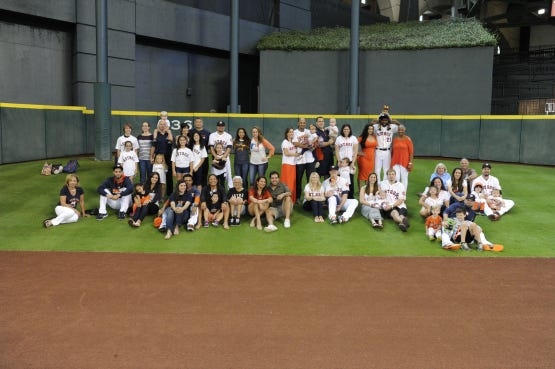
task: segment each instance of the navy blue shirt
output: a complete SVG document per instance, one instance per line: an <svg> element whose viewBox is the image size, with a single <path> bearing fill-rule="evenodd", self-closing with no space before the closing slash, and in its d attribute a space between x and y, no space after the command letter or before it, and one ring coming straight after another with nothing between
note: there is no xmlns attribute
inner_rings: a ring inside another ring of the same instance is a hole
<svg viewBox="0 0 555 369"><path fill-rule="evenodd" d="M472 208L472 207L467 206L463 203L456 202L456 203L451 204L443 213L443 214L447 214L449 218L455 218L456 216L456 210L459 208L464 208L466 213L465 220L474 221L476 214Z"/></svg>

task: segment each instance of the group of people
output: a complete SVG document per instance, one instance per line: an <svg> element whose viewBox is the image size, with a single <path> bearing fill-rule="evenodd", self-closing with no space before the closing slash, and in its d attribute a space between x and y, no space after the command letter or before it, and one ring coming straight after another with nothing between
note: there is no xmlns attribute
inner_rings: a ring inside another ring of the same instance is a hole
<svg viewBox="0 0 555 369"><path fill-rule="evenodd" d="M281 174L274 170L266 180L268 161L275 153L275 147L264 137L260 127L252 127L249 138L246 128L238 128L235 138L225 131L225 122L217 121L216 132L211 133L205 129L201 118L195 119L193 128L182 122L180 133L174 137L165 112L161 112L157 127L151 134L149 123L144 121L140 136L134 138L131 125L125 125L123 135L117 139L113 174L97 188L100 197L97 219L101 220L108 216L107 207L115 209L120 220L129 216L128 224L139 228L147 215L156 216L157 226L167 239L178 233L181 226L190 231L221 224L225 229L240 225L242 216L248 213L252 218L250 226L268 232L276 231L275 219L284 218L284 228L290 228L293 205L299 204L313 215L315 222L324 222L326 217L331 224L349 222L360 202L362 215L369 220L375 229L383 229L383 218L391 218L402 232L406 232L410 226L405 202L408 184L408 174L413 168L413 145L403 125L389 117L387 105L378 118L365 125L360 135L355 137L349 124L344 124L339 128L335 119L330 117L327 128L323 116L308 126L305 118L299 118L296 129L286 128L281 146L282 152ZM491 166L485 163L479 178L464 158L450 176L442 162L437 165L430 182L420 199L420 214L425 218L447 212L457 219L452 208L474 198L473 211L481 211L495 221L515 204L511 201L501 198L499 181L489 173ZM85 216L83 192L76 176L67 178L56 211L57 217L43 221L46 227L77 221L79 216ZM436 223L425 231L434 239L440 239ZM354 194L354 178L358 168L358 200ZM442 220L439 227L444 230L448 223ZM233 177L230 156L234 152ZM307 184L302 188L304 175Z"/></svg>
<svg viewBox="0 0 555 369"><path fill-rule="evenodd" d="M470 250L470 244L475 243L478 250L502 251L503 247L493 244L486 239L481 228L475 221L477 215L484 215L493 221L497 221L514 206L514 201L502 198L499 180L490 174L492 167L490 163L483 163L481 169L482 173L479 177L475 170L469 167L469 160L464 157L450 175L444 163L437 164L431 176L429 185L420 196L420 214L425 220L426 234L431 241L440 241L444 249L457 249Z"/></svg>

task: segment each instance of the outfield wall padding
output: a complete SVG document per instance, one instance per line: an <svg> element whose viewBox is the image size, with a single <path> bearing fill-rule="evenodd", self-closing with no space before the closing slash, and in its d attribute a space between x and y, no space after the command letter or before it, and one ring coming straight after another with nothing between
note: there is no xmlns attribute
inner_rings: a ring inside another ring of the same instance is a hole
<svg viewBox="0 0 555 369"><path fill-rule="evenodd" d="M553 139L555 136L555 120L537 119L526 119L522 121L522 125L520 145L520 162L530 164L555 165L555 156L554 151L555 149Z"/></svg>
<svg viewBox="0 0 555 369"><path fill-rule="evenodd" d="M552 139L555 135L555 116L407 116L392 116L406 126L415 148L415 156L467 157L471 159L547 165L555 165L555 157L552 153ZM0 164L92 154L95 148L94 113L83 108L0 103ZM260 126L266 138L276 147L276 153L280 153L286 127L297 128L299 115L260 114L169 113L169 119L174 136L178 134L180 124L186 121L193 125L196 117L203 119L205 129L215 133L217 120L226 122L226 131L235 137L237 128L244 127L250 138L252 126ZM111 117L110 151L114 151L116 140L122 133L124 124L131 123L135 137L140 134L142 122L149 122L153 132L159 119L159 112L127 112L113 111ZM343 124L350 124L354 135L360 135L365 124L374 119L375 115L359 115L355 116L336 116L339 130ZM307 119L307 127L315 122L317 115L301 115ZM331 116L325 115L326 127Z"/></svg>

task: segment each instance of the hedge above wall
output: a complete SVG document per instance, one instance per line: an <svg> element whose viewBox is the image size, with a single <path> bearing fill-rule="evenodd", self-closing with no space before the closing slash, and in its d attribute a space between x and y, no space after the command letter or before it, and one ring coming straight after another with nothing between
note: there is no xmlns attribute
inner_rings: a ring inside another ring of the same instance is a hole
<svg viewBox="0 0 555 369"><path fill-rule="evenodd" d="M495 36L486 30L479 21L472 19L462 19L457 18L446 20L434 20L422 22L390 23L381 23L360 27L360 42L359 49L364 50L409 50L443 48L462 48L482 46L495 46L497 42ZM348 50L350 46L350 28L320 28L314 29L309 32L293 31L273 33L262 38L257 45L258 50Z"/></svg>

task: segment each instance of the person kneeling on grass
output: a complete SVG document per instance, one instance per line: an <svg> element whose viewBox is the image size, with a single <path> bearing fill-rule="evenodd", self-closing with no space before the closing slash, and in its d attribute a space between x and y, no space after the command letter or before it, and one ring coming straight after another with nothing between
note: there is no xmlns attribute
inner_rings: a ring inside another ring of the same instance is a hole
<svg viewBox="0 0 555 369"><path fill-rule="evenodd" d="M123 220L131 203L131 197L133 190L133 185L130 179L124 175L123 168L119 163L113 167L113 172L114 176L108 178L98 187L97 191L100 195L99 206L99 212L96 219L98 220L102 220L108 216L106 207L107 205L114 209L119 210L118 215L118 219Z"/></svg>
<svg viewBox="0 0 555 369"><path fill-rule="evenodd" d="M480 226L473 222L465 219L466 211L463 207L457 209L455 218L449 218L444 221L442 237L442 248L445 249L455 250L461 248L467 251L472 249L468 245L476 242L478 251L503 251L503 246L499 245L495 245L487 240Z"/></svg>
<svg viewBox="0 0 555 369"><path fill-rule="evenodd" d="M79 179L77 175L73 174L70 174L66 176L65 184L60 191L59 202L55 209L56 217L51 219L47 219L43 221L44 228L47 228L61 224L77 222L80 216L84 217L89 216L85 213L84 196L84 190L79 186Z"/></svg>

